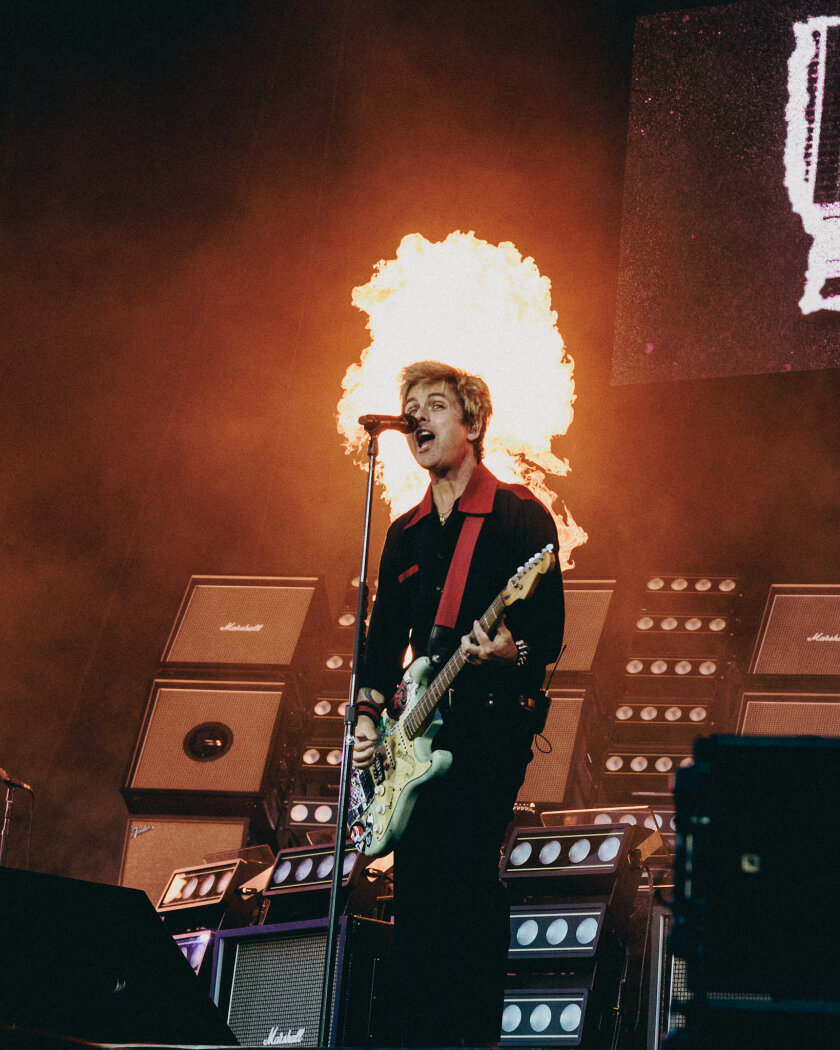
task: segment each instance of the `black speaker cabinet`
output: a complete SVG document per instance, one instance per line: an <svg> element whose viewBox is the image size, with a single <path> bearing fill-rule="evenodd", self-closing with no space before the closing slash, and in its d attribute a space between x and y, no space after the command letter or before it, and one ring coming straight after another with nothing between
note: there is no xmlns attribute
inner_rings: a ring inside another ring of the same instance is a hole
<svg viewBox="0 0 840 1050"><path fill-rule="evenodd" d="M284 719L289 719L289 687L286 683L234 682L155 679L137 743L122 790L129 810L222 816L250 815L258 811L274 780L273 767Z"/></svg>
<svg viewBox="0 0 840 1050"><path fill-rule="evenodd" d="M285 1044L304 1047L317 1046L321 1006L321 993L328 927L326 918L313 921L282 924L218 932L214 947L213 998L241 1045L267 1046ZM389 992L393 991L393 976L389 973L392 936L392 925L371 919L341 917L331 1018L330 1046L396 1046L390 1014Z"/></svg>
<svg viewBox="0 0 840 1050"><path fill-rule="evenodd" d="M237 1045L234 1037L143 891L0 867L0 1023L94 1042Z"/></svg>

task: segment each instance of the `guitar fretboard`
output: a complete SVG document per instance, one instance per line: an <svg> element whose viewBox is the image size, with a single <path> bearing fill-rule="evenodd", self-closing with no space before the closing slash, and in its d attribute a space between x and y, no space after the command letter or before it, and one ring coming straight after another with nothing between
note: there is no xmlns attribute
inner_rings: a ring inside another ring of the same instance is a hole
<svg viewBox="0 0 840 1050"><path fill-rule="evenodd" d="M426 723L434 711L439 701L451 686L466 661L460 646L430 684L418 702L406 715L403 726L409 740L413 740L425 730ZM505 607L504 594L499 594L479 621L483 629L489 634L496 626Z"/></svg>

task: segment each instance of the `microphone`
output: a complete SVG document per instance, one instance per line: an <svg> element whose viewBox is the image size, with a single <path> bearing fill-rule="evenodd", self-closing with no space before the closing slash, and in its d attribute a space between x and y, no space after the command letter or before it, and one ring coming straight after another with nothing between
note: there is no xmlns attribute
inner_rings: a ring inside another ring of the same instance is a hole
<svg viewBox="0 0 840 1050"><path fill-rule="evenodd" d="M0 783L10 787L22 789L34 795L33 789L27 784L9 775L4 769L0 768Z"/></svg>
<svg viewBox="0 0 840 1050"><path fill-rule="evenodd" d="M414 417L404 415L396 416L372 414L360 416L358 422L369 434L374 435L386 430L394 430L406 434L411 433L417 429L417 422Z"/></svg>

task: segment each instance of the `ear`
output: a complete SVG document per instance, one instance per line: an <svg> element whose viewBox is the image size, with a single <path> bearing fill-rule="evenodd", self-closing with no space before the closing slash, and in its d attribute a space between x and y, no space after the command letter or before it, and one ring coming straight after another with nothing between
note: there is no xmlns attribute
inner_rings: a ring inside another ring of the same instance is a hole
<svg viewBox="0 0 840 1050"><path fill-rule="evenodd" d="M467 437L468 441L472 442L478 439L480 435L481 431L481 427L480 423L474 423L468 432Z"/></svg>

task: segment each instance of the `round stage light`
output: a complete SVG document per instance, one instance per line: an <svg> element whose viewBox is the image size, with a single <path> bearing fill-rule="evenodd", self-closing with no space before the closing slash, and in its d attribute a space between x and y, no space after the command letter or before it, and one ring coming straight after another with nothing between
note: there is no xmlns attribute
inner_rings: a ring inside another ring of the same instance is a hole
<svg viewBox="0 0 840 1050"><path fill-rule="evenodd" d="M575 864L580 863L588 857L591 851L591 844L589 840L585 838L573 843L569 850L569 859Z"/></svg>
<svg viewBox="0 0 840 1050"><path fill-rule="evenodd" d="M503 1010L502 1021L502 1030L506 1033L513 1033L519 1026L522 1019L522 1013L520 1008L514 1004L510 1004Z"/></svg>
<svg viewBox="0 0 840 1050"><path fill-rule="evenodd" d="M532 843L525 841L517 844L511 852L510 857L510 863L515 866L521 866L527 862L530 858L532 853Z"/></svg>
<svg viewBox="0 0 840 1050"><path fill-rule="evenodd" d="M543 1003L534 1008L530 1015L529 1021L532 1030L538 1032L543 1032L549 1025L552 1019L551 1010L548 1005Z"/></svg>
<svg viewBox="0 0 840 1050"><path fill-rule="evenodd" d="M538 925L536 921L532 919L528 919L519 926L516 932L516 940L518 944L524 947L533 943L537 936L538 932Z"/></svg>
<svg viewBox="0 0 840 1050"><path fill-rule="evenodd" d="M581 1007L575 1003L571 1003L566 1006L561 1013L559 1021L560 1025L564 1032L570 1033L576 1031L580 1025L582 1016Z"/></svg>
<svg viewBox="0 0 840 1050"><path fill-rule="evenodd" d="M611 862L618 855L621 845L621 839L617 836L610 836L604 839L597 850L597 854L600 860L604 862Z"/></svg>
<svg viewBox="0 0 840 1050"><path fill-rule="evenodd" d="M642 772L648 767L649 761L645 756L635 756L630 763L631 769L636 772Z"/></svg>
<svg viewBox="0 0 840 1050"><path fill-rule="evenodd" d="M598 929L598 924L596 919L592 917L588 917L581 921L577 928L575 935L577 941L582 945L591 944L597 935Z"/></svg>
<svg viewBox="0 0 840 1050"><path fill-rule="evenodd" d="M545 865L553 864L559 858L562 848L560 843L557 839L546 842L541 849L539 855L540 862Z"/></svg>
<svg viewBox="0 0 840 1050"><path fill-rule="evenodd" d="M658 772L665 773L670 771L673 765L673 762L671 758L667 756L660 756L655 763L655 767Z"/></svg>
<svg viewBox="0 0 840 1050"><path fill-rule="evenodd" d="M558 946L565 940L568 934L568 924L566 920L562 918L556 918L548 927L546 933L546 941L553 946Z"/></svg>
<svg viewBox="0 0 840 1050"><path fill-rule="evenodd" d="M623 766L623 759L617 755L612 755L607 758L605 764L607 771L615 772L619 771Z"/></svg>
<svg viewBox="0 0 840 1050"><path fill-rule="evenodd" d="M296 869L294 875L296 881L301 882L308 878L312 871L314 865L311 856L303 859Z"/></svg>

